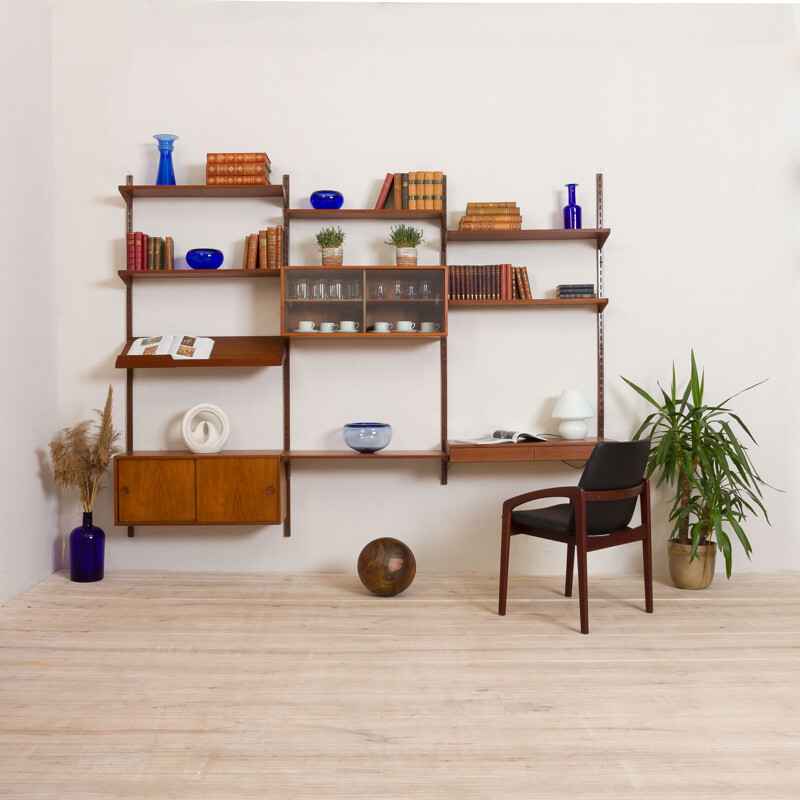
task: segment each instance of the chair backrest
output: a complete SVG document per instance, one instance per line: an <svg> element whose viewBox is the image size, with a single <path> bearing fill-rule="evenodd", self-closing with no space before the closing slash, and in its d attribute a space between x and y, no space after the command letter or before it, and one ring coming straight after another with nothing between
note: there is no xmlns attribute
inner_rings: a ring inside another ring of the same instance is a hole
<svg viewBox="0 0 800 800"><path fill-rule="evenodd" d="M628 488L639 484L644 476L650 449L650 439L627 442L601 442L596 446L587 462L579 482L580 487L589 491L598 491ZM613 532L626 527L630 522L635 509L637 497L615 501L587 503L587 533L592 534L600 534Z"/></svg>

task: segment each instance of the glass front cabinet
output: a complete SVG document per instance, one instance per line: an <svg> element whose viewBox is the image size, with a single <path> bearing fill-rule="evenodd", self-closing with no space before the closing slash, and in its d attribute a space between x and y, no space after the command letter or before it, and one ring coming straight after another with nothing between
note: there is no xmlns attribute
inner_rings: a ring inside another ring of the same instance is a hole
<svg viewBox="0 0 800 800"><path fill-rule="evenodd" d="M281 276L281 319L282 335L290 337L346 337L439 338L447 335L447 304L446 267L284 267Z"/></svg>

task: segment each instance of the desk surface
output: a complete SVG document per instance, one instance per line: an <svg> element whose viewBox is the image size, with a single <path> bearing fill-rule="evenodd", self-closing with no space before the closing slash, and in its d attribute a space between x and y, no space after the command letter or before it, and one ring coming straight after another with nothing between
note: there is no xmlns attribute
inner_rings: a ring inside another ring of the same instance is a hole
<svg viewBox="0 0 800 800"><path fill-rule="evenodd" d="M583 460L588 459L596 445L602 441L615 441L610 439L586 439L580 440L568 440L558 439L546 442L525 442L482 445L466 444L447 441L450 463L462 463L573 460Z"/></svg>

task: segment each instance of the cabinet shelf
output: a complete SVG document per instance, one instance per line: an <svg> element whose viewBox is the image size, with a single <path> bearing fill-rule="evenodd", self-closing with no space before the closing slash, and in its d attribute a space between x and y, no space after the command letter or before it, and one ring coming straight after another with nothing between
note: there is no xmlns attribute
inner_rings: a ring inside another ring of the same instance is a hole
<svg viewBox="0 0 800 800"><path fill-rule="evenodd" d="M344 332L336 331L328 333L314 331L310 332L288 332L284 334L284 338L342 339L353 338L361 340L366 339L442 339L446 334L441 331L426 332L418 331L392 331L380 333L371 331L363 332Z"/></svg>
<svg viewBox="0 0 800 800"><path fill-rule="evenodd" d="M256 269L252 270L246 269L195 270L190 269L186 270L118 270L118 276L128 287L133 279L146 279L188 280L195 279L205 280L240 279L280 278L281 269Z"/></svg>
<svg viewBox="0 0 800 800"><path fill-rule="evenodd" d="M447 230L447 240L455 242L484 241L500 242L505 241L559 241L596 240L598 248L602 248L610 233L610 228L597 228L593 229L534 229L503 231L471 231Z"/></svg>
<svg viewBox="0 0 800 800"><path fill-rule="evenodd" d="M320 459L324 460L339 459L371 460L378 459L430 459L443 460L447 459L447 452L440 450L383 450L373 453L360 453L355 451L335 450L290 450L284 452L281 457L283 461L287 461L303 459Z"/></svg>
<svg viewBox="0 0 800 800"><path fill-rule="evenodd" d="M441 220L445 212L440 210L365 209L287 209L286 214L291 219L328 219L332 220L343 219L410 220Z"/></svg>
<svg viewBox="0 0 800 800"><path fill-rule="evenodd" d="M120 193L128 205L136 198L258 198L273 197L283 199L284 195L283 185L249 185L237 186L181 185L168 186L146 185L129 185L125 184L118 187Z"/></svg>
<svg viewBox="0 0 800 800"><path fill-rule="evenodd" d="M174 359L168 355L149 356L141 355L129 356L128 352L135 337L128 339L122 353L117 356L115 367L129 369L144 368L199 368L280 366L285 362L286 344L281 336L242 336L220 337L211 336L215 342L210 358L201 360L183 359Z"/></svg>
<svg viewBox="0 0 800 800"><path fill-rule="evenodd" d="M523 300L450 300L449 307L537 307L572 307L576 306L589 307L596 307L598 312L604 311L608 303L608 298L582 298L572 299L544 298L543 299Z"/></svg>

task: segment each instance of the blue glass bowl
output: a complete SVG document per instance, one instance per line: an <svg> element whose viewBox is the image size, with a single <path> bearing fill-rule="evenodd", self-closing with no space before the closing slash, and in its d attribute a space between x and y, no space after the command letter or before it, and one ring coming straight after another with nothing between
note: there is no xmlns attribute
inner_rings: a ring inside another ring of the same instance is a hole
<svg viewBox="0 0 800 800"><path fill-rule="evenodd" d="M340 192L333 190L319 190L312 193L310 197L310 201L314 209L321 210L336 210L341 208L343 204L343 196Z"/></svg>
<svg viewBox="0 0 800 800"><path fill-rule="evenodd" d="M220 267L223 262L223 253L215 249L204 248L202 249L192 249L186 253L186 263L193 269L216 269Z"/></svg>
<svg viewBox="0 0 800 800"><path fill-rule="evenodd" d="M386 423L358 422L346 424L343 428L343 438L348 446L361 453L372 453L384 448L390 443L392 436L392 426Z"/></svg>

